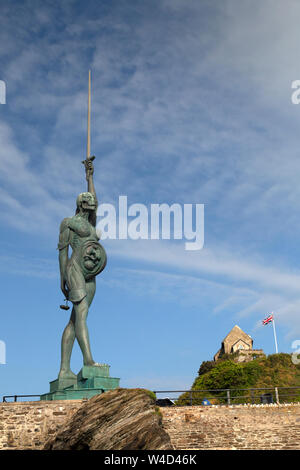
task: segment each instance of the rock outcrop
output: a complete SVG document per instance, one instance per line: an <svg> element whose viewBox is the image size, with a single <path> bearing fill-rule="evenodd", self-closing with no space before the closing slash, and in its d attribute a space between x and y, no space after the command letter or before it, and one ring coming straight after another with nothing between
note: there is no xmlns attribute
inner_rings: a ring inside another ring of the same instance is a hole
<svg viewBox="0 0 300 470"><path fill-rule="evenodd" d="M103 393L92 398L85 403L81 407L60 429L54 438L49 439L45 445L44 450L143 450L172 449L169 436L162 427L162 418L159 408L155 406L155 400L149 391L142 389L124 389L120 388L113 391Z"/></svg>

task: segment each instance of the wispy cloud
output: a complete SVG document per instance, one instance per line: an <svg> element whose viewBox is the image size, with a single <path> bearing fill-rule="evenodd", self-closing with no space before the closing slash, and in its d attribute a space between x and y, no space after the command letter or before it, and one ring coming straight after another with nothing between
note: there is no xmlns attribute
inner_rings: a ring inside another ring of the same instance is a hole
<svg viewBox="0 0 300 470"><path fill-rule="evenodd" d="M23 276L35 278L48 279L54 279L58 278L58 274L57 265L53 260L45 258L37 258L32 256L29 258L28 256L17 254L10 254L0 253L0 272L8 274L14 274L19 276Z"/></svg>
<svg viewBox="0 0 300 470"><path fill-rule="evenodd" d="M100 201L113 202L121 194L127 194L130 202L206 203L205 249L198 253L187 253L171 243L144 245L140 242L107 244L115 256L145 264L139 274L143 280L150 276L169 286L169 296L181 285L182 298L191 294L198 298L206 291L212 300L212 310L216 315L231 307L239 315L257 314L272 304L277 306L281 320L290 325L297 317L300 274L298 266L300 227L299 221L300 199L298 177L300 173L299 142L300 108L290 103L291 81L300 77L300 68L297 62L300 6L296 1L266 1L187 2L180 0L166 0L125 5L113 3L111 8L99 7L98 2L89 2L90 10L78 9L70 4L57 5L47 2L37 8L27 1L13 8L5 4L0 22L2 78L7 82L7 105L0 108L0 203L2 223L16 231L46 236L55 247L60 219L74 213L76 195L86 187L81 161L85 152L86 105L86 72L91 65L93 74L92 127L92 149L97 154L95 178ZM221 293L214 298L213 289Z"/></svg>
<svg viewBox="0 0 300 470"><path fill-rule="evenodd" d="M134 270L127 270L131 275L132 287L137 293L142 290L145 285L149 286L147 279L151 279L151 289L165 299L170 295L187 305L195 303L206 303L209 298L212 302L211 313L218 314L228 309L236 319L246 316L253 316L254 321L270 310L274 310L278 319L281 324L293 329L293 335L300 333L299 300L299 291L300 273L291 271L288 266L274 265L266 267L263 263L255 262L246 258L240 258L224 249L205 249L197 253L186 254L182 248L175 244L152 241L134 242L110 242L109 250L112 255L148 264L147 271L139 269L133 279ZM125 282L123 277L123 286L130 286L130 281ZM154 266L160 270L152 270Z"/></svg>

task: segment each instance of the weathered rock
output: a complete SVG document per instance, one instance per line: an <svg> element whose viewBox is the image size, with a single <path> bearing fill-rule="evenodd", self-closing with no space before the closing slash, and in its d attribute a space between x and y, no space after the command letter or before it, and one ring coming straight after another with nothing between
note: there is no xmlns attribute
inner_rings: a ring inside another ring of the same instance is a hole
<svg viewBox="0 0 300 470"><path fill-rule="evenodd" d="M155 405L155 400L147 390L141 389L124 389L120 388L94 397L87 401L60 429L54 438L49 439L43 449L48 450L143 450L172 449L169 435L163 430L161 413Z"/></svg>

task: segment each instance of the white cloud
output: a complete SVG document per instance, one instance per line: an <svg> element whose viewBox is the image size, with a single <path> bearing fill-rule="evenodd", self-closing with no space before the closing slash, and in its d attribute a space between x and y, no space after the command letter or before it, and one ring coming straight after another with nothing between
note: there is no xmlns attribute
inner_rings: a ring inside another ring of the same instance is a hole
<svg viewBox="0 0 300 470"><path fill-rule="evenodd" d="M246 258L241 258L225 249L221 250L215 247L212 249L205 248L196 252L186 252L180 244L170 242L152 241L111 241L113 253L122 257L146 261L146 262L164 265L192 272L205 273L208 275L218 275L242 283L246 282L250 285L256 285L266 289L280 289L294 293L299 293L300 271L292 273L288 268L283 269L279 266L265 266L261 263L256 263Z"/></svg>
<svg viewBox="0 0 300 470"><path fill-rule="evenodd" d="M213 308L216 314L233 305L240 306L240 315L262 311L272 303L278 307L282 321L289 323L297 317L299 283L298 254L300 196L298 180L300 172L299 143L300 108L290 103L291 81L300 78L300 68L297 62L300 6L296 1L260 1L194 2L164 0L153 7L143 3L133 10L134 22L126 15L122 7L89 18L83 13L74 14L70 5L61 6L59 12L49 5L28 14L28 4L16 10L8 8L1 21L0 40L7 47L0 50L8 91L7 104L0 121L0 200L3 222L18 230L34 233L48 232L54 246L60 219L73 213L77 194L85 188L82 161L85 152L86 70L93 64L92 147L97 155L95 176L99 198L103 202L109 202L126 193L131 202L182 202L206 204L206 248L197 254L184 252L171 244L152 244L151 250L137 243L110 245L116 256L166 267L171 292L182 282L182 295L198 290L197 282L215 282L222 292ZM180 272L180 278L169 277L172 271ZM38 42L30 33L33 22ZM40 34L46 26L48 34Z"/></svg>
<svg viewBox="0 0 300 470"><path fill-rule="evenodd" d="M33 278L52 279L58 278L58 269L57 267L58 263L53 263L55 261L44 258L45 259L38 258L31 256L29 260L27 256L13 253L11 254L7 253L0 253L0 271L4 272L7 274L11 274ZM13 247L11 247L11 251L13 252Z"/></svg>
<svg viewBox="0 0 300 470"><path fill-rule="evenodd" d="M139 269L131 281L133 271L128 269L129 276L122 276L119 288L125 287L130 288L138 294L142 294L145 285L155 295L160 295L162 301L170 296L187 305L206 303L209 298L212 305L211 314L220 314L224 310L230 310L232 315L237 319L246 316L253 316L253 319L261 318L270 311L275 311L280 324L285 325L293 330L293 335L300 333L299 298L300 272L293 272L287 266L277 265L265 266L261 263L234 255L228 251L216 249L212 250L205 249L196 253L186 254L180 245L153 241L135 242L106 242L107 250L113 255L134 260L138 263L147 263L147 271ZM161 270L152 270L154 265ZM151 283L146 280L151 278Z"/></svg>

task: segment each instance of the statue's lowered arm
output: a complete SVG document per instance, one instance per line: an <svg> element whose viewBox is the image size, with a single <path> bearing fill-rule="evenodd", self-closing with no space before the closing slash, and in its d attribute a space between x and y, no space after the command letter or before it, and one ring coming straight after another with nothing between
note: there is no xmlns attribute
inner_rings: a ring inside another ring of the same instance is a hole
<svg viewBox="0 0 300 470"><path fill-rule="evenodd" d="M68 260L68 252L69 244L70 230L68 226L68 219L64 219L61 224L60 228L59 243L58 242L59 258L60 275L61 283L61 289L64 295L66 300L68 300L68 292L66 282L66 268Z"/></svg>

